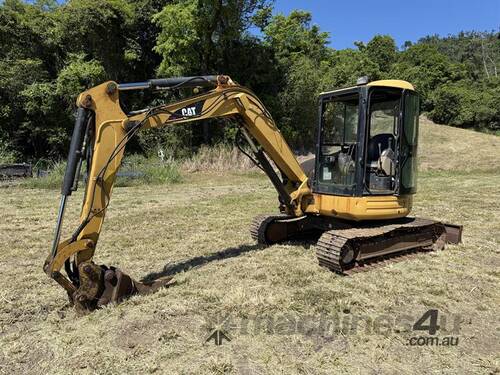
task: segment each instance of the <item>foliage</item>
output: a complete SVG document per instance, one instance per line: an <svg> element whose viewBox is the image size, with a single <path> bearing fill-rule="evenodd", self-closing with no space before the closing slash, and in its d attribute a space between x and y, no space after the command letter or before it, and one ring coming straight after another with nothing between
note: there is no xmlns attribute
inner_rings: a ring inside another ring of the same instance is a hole
<svg viewBox="0 0 500 375"><path fill-rule="evenodd" d="M321 32L319 26L315 25L311 25L312 15L306 11L293 10L288 17L280 14L273 17L263 28L264 38L264 43L270 47L274 52L278 61L283 64L289 64L290 61L305 55L312 59L319 61L324 60L328 55L329 50L326 46L330 34L326 32Z"/></svg>
<svg viewBox="0 0 500 375"><path fill-rule="evenodd" d="M23 179L21 182L21 185L28 188L39 189L60 189L62 184L66 167L66 162L54 162L49 164L47 174L36 178Z"/></svg>
<svg viewBox="0 0 500 375"><path fill-rule="evenodd" d="M497 77L500 66L500 45L499 41L500 33L494 33L471 31L473 32L461 32L456 35L450 35L442 38L437 35L428 36L420 39L419 43L432 45L441 53L447 56L454 62L465 64L469 72L474 79L482 78Z"/></svg>
<svg viewBox="0 0 500 375"><path fill-rule="evenodd" d="M116 182L115 186L127 186L145 184L154 184L177 183L181 181L182 177L177 163L171 160L161 161L157 158L147 158L141 155L135 154L126 157L123 161L120 170L123 174L122 176L118 176Z"/></svg>
<svg viewBox="0 0 500 375"><path fill-rule="evenodd" d="M161 12L154 16L154 20L156 24L161 26L161 31L159 35L155 49L163 58L158 71L167 76L183 75L192 67L197 65L199 56L198 52L199 50L196 19L197 0L188 0L186 1L179 1L166 5Z"/></svg>
<svg viewBox="0 0 500 375"><path fill-rule="evenodd" d="M94 86L102 82L106 79L106 72L101 63L97 60L86 61L86 58L84 54L78 54L69 56L68 62L60 72L56 80L56 93L65 99L74 99L83 91L87 88Z"/></svg>
<svg viewBox="0 0 500 375"><path fill-rule="evenodd" d="M11 149L11 147L6 140L2 140L0 139L0 164L9 163L14 163L17 157L16 153Z"/></svg>
<svg viewBox="0 0 500 375"><path fill-rule="evenodd" d="M432 99L433 105L433 109L429 114L430 118L434 121L462 127L476 127L480 124L490 130L495 131L500 129L500 87L498 79L478 83L467 81L462 81L441 86L435 90Z"/></svg>
<svg viewBox="0 0 500 375"><path fill-rule="evenodd" d="M367 76L372 80L380 79L381 75L378 64L369 59L364 51L347 49L345 50L335 51L332 56L330 62L330 68L324 79L323 88L325 90L341 87L351 86L356 83L357 78L363 76Z"/></svg>
<svg viewBox="0 0 500 375"><path fill-rule="evenodd" d="M177 183L182 181L182 177L178 163L171 160L161 161L156 157L152 157L148 158L142 155L134 154L125 157L119 170L119 174L116 179L115 186L132 186L146 184L156 184ZM66 167L66 162L50 162L47 166L46 174L36 178L25 179L21 181L21 185L25 187L39 189L60 189L63 180ZM0 159L1 157L1 145L0 143ZM84 164L82 171L86 168ZM81 178L84 179L83 172Z"/></svg>
<svg viewBox="0 0 500 375"><path fill-rule="evenodd" d="M397 57L396 47L394 39L390 36L386 35L376 35L373 39L369 41L364 51L368 59L369 60L377 64L381 72L388 72L395 61Z"/></svg>
<svg viewBox="0 0 500 375"><path fill-rule="evenodd" d="M223 73L255 91L267 106L293 148L303 150L313 146L317 117L316 95L321 91L354 84L359 76L368 75L372 80L389 78L409 80L423 96L422 107L436 121L454 125L499 131L498 113L500 48L497 32L463 32L445 37L428 36L415 43L407 42L400 52L391 36L378 34L366 43L355 42L356 49L335 50L329 46L330 35L314 24L310 13L296 9L287 15L273 13L271 0L73 0L62 2L51 0L35 1L7 0L0 3L0 154L3 159L27 161L47 157L57 160L66 153L73 124L76 96L85 89L107 80L138 81L158 76L189 75ZM141 133L129 146L129 151L152 155L160 149L169 157L183 157L203 144L230 143L234 138L235 127L225 120L210 120L199 126L171 128ZM180 93L177 97L144 93L127 95L122 102L124 108L142 109L153 101L162 102L192 94ZM258 37L249 32L252 27L261 29Z"/></svg>
<svg viewBox="0 0 500 375"><path fill-rule="evenodd" d="M416 44L401 53L397 61L392 67L390 75L396 79L403 79L412 82L423 98L423 106L424 110L429 110L433 107L430 97L433 90L441 86L450 82L455 82L467 78L467 71L464 65L459 63L453 63L447 56L440 53L435 46L427 44Z"/></svg>
<svg viewBox="0 0 500 375"><path fill-rule="evenodd" d="M303 152L314 143L314 138L317 121L317 97L323 74L321 67L312 59L305 56L301 56L292 63L286 76L286 88L280 96L281 105L283 109L283 114L280 120L280 127L290 143L294 145Z"/></svg>
<svg viewBox="0 0 500 375"><path fill-rule="evenodd" d="M66 47L66 53L84 54L91 59L95 59L101 62L107 74L107 79L118 79L126 73L127 61L131 59L133 48L128 41L129 28L133 21L133 10L131 5L124 0L72 0L63 6L59 7L55 14L57 21L53 30L56 43Z"/></svg>
<svg viewBox="0 0 500 375"><path fill-rule="evenodd" d="M251 24L251 16L258 10L266 8L266 2L262 0L228 0L223 2L216 0L176 0L166 5L158 14L153 17L154 22L161 30L158 36L155 51L162 56L162 61L158 69L159 73L166 76L181 75L206 74L227 66L232 55L231 50L238 47L241 43L248 42L246 31Z"/></svg>

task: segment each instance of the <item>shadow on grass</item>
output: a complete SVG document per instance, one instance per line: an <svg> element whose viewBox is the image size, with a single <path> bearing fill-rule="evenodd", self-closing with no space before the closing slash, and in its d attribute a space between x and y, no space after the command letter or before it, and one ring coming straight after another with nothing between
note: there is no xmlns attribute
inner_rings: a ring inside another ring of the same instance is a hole
<svg viewBox="0 0 500 375"><path fill-rule="evenodd" d="M208 255L195 257L190 259L183 260L179 262L165 265L162 271L150 273L144 277L142 281L149 282L156 280L162 277L175 275L181 272L184 272L193 268L202 266L215 261L226 259L242 255L243 254L264 249L268 246L257 244L252 245L243 245L236 247L228 248Z"/></svg>
<svg viewBox="0 0 500 375"><path fill-rule="evenodd" d="M157 272L153 272L143 277L142 282L152 282L160 278L167 276L172 276L191 269L203 266L212 262L239 256L251 252L263 250L271 246L256 244L250 245L246 244L236 247L228 248L208 255L200 256L180 261L176 263L165 265L162 271ZM309 249L311 245L315 245L315 241L311 239L297 239L284 242L283 244L291 244L301 246L305 249Z"/></svg>

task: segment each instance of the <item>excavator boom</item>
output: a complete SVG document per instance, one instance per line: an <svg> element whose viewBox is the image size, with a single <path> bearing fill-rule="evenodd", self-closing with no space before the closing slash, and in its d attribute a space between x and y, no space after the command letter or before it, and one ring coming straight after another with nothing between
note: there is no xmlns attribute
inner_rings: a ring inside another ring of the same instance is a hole
<svg viewBox="0 0 500 375"><path fill-rule="evenodd" d="M92 290L82 283L84 274L88 276L90 284L99 285L108 279L117 282L115 270L101 269L93 264L92 260L112 192L116 174L121 164L126 144L138 130L180 124L212 118L232 118L249 145L256 161L268 176L278 192L283 212L292 216L302 216L304 204L312 195L307 183L307 177L264 105L249 89L235 84L228 76L203 76L152 80L145 82L126 84L107 82L81 93L77 101L78 110L62 188L61 201L52 250L44 265L45 272L65 288L75 303L79 303L82 309L93 309L98 296L115 292L116 286L104 294L102 286ZM213 90L176 102L126 114L121 108L119 97L121 91L148 89L162 89L200 87L213 87ZM84 199L79 225L70 238L60 242L63 215L68 198L77 187L79 174L85 154L89 167ZM124 291L129 292L147 288L136 281L126 279ZM64 265L69 279L62 275L61 270ZM268 159L273 161L281 177L275 171ZM115 296L115 301L121 298Z"/></svg>

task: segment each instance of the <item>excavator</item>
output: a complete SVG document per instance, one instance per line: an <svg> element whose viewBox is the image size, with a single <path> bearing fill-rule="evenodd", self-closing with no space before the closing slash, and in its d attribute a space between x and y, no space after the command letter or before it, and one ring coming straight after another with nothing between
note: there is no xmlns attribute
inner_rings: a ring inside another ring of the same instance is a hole
<svg viewBox="0 0 500 375"><path fill-rule="evenodd" d="M319 117L315 157L301 165L276 125L271 115L262 102L251 90L237 84L228 75L201 76L155 79L134 83L105 82L80 94L77 100L77 111L61 193L61 200L52 248L44 264L44 272L63 287L77 311L88 312L110 303L117 303L134 294L147 294L175 282L169 277L152 281L137 281L119 269L94 263L93 258L118 171L123 160L125 145L138 131L215 118L227 118L238 130L236 145L267 175L278 194L279 213L255 217L250 229L251 236L261 245L269 245L297 238L315 238L318 264L341 275L414 252L441 250L446 244L461 242L462 226L409 216L416 191L419 97L411 83L399 80L382 80L369 82L366 77L360 78L355 86L321 93L319 97ZM119 96L125 92L141 90L171 91L183 89L193 90L187 98L164 104L127 112ZM87 168L84 198L78 226L67 239L61 240L62 223L68 199L77 188L84 160Z"/></svg>

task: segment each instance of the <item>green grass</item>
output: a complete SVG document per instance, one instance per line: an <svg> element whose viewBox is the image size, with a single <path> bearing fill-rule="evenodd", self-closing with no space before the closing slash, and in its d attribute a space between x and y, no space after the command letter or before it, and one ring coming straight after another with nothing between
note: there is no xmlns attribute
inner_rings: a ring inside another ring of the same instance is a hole
<svg viewBox="0 0 500 375"><path fill-rule="evenodd" d="M66 162L54 162L48 164L48 172L46 176L40 177L36 177L32 178L24 179L20 181L20 185L24 187L38 189L60 189L62 185L64 175L66 167Z"/></svg>

